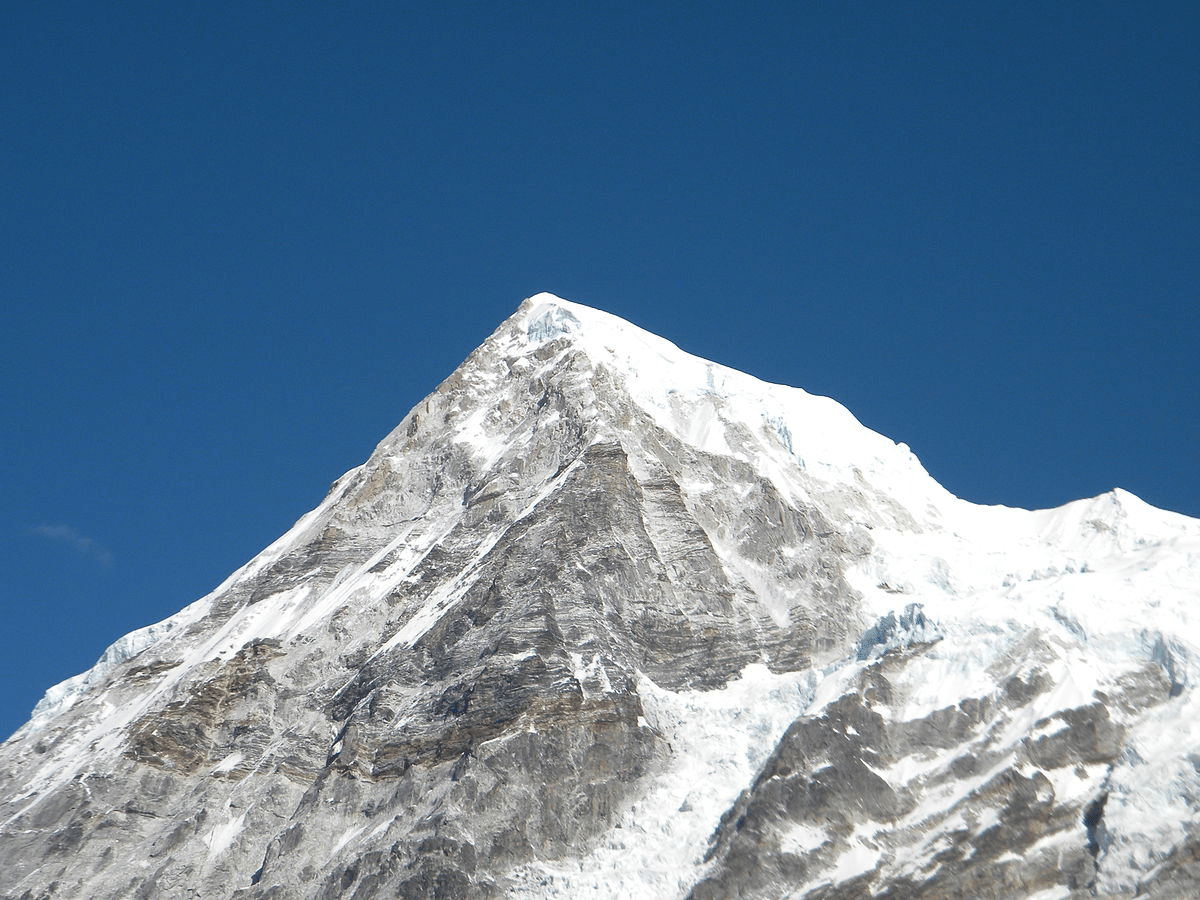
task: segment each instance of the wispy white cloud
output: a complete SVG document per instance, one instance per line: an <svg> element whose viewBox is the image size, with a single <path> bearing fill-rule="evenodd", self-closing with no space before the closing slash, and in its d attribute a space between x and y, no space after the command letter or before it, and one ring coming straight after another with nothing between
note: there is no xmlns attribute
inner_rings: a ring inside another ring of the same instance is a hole
<svg viewBox="0 0 1200 900"><path fill-rule="evenodd" d="M92 538L85 535L70 525L41 525L28 529L29 534L65 545L80 555L94 560L105 566L110 565L113 561L113 555L108 549Z"/></svg>

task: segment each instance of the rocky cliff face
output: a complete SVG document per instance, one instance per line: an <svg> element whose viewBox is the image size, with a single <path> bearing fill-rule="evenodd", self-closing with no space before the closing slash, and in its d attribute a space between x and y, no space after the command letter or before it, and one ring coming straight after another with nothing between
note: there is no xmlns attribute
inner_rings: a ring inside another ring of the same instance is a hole
<svg viewBox="0 0 1200 900"><path fill-rule="evenodd" d="M1153 509L1121 491L1047 512L972 507L942 491L907 450L863 428L838 404L709 364L608 315L542 295L529 300L288 533L195 605L114 645L93 670L50 691L30 722L0 748L0 896L8 898L299 898L444 897L939 898L1194 897L1200 877L1200 738L1193 600L1200 591L1200 522Z"/></svg>

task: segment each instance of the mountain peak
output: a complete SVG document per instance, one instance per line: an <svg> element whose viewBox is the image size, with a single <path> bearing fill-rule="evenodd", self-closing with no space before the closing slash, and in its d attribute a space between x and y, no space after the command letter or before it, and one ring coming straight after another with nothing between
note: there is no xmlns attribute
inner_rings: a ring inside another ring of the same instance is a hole
<svg viewBox="0 0 1200 900"><path fill-rule="evenodd" d="M0 857L11 896L201 896L233 900L388 896L694 898L913 894L954 897L963 884L1020 885L1023 893L1188 896L1200 834L1194 722L1200 720L1199 522L1159 512L1121 490L1042 512L972 506L943 491L905 447L867 429L838 403L708 362L612 315L547 294L533 295L311 511L204 599L115 643L92 670L50 691L33 720L0 748Z"/></svg>
<svg viewBox="0 0 1200 900"><path fill-rule="evenodd" d="M543 291L524 300L512 318L520 324L528 342L538 344L566 335L596 356L597 360L628 365L634 372L645 368L652 359L660 364L674 364L699 359L684 352L668 340L643 329L611 313L567 300ZM698 360L702 363L713 365L704 360Z"/></svg>
<svg viewBox="0 0 1200 900"><path fill-rule="evenodd" d="M571 335L577 338L589 332L595 337L606 337L610 339L617 335L623 335L627 338L637 335L644 339L657 339L653 335L614 315L598 309L570 301L551 293L543 292L525 298L512 318L522 325L527 339L532 343L537 344L565 335Z"/></svg>

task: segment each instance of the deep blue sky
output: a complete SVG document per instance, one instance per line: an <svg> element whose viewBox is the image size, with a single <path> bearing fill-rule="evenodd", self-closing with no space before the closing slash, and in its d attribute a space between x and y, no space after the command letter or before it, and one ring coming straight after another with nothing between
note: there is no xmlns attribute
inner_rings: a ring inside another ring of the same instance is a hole
<svg viewBox="0 0 1200 900"><path fill-rule="evenodd" d="M1157 505L1200 516L1200 4L1186 3L808 3L478 4L6 3L0 6L0 430L4 479L0 568L0 735L16 729L46 687L89 666L109 642L202 596L303 514L526 296L544 289L619 314L706 358L839 399L867 425L909 445L948 489L977 502L1046 507L1121 485Z"/></svg>

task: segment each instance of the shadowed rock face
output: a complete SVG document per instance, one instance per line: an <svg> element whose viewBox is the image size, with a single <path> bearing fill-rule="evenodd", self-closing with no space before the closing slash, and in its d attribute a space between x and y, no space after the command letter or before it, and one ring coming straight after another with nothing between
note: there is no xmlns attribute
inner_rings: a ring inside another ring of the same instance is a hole
<svg viewBox="0 0 1200 900"><path fill-rule="evenodd" d="M905 588L880 581L880 595L901 594L892 613L869 613L850 573L880 562L876 533L919 534L931 524L855 470L849 481L810 476L772 406L757 427L709 384L690 394L670 388L660 410L635 401L627 374L571 335L581 322L566 304L541 314L528 302L284 537L204 599L107 659L0 748L0 898L353 898L644 897L981 898L1131 896L1130 880L1105 880L1106 860L1133 851L1119 811L1129 808L1137 727L1187 697L1186 645L1156 637L1145 657L1072 702L1064 701L1063 636L1015 625L949 705L925 709L920 684L979 652L968 636L932 621ZM1139 875L1144 897L1190 897L1200 855L1188 828Z"/></svg>

